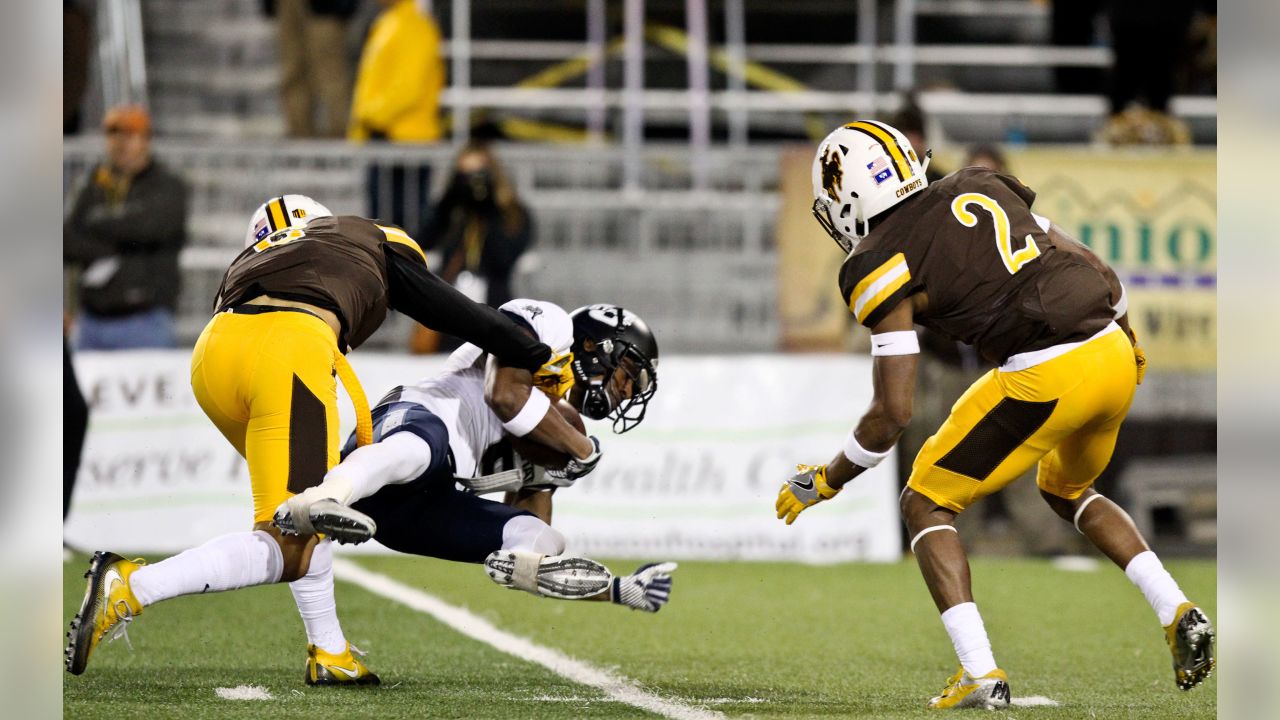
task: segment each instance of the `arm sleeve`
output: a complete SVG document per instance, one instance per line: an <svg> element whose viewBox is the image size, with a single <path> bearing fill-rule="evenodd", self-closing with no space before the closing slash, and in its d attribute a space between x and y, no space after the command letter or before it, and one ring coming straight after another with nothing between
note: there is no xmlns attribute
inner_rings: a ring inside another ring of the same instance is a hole
<svg viewBox="0 0 1280 720"><path fill-rule="evenodd" d="M497 310L474 302L428 270L420 258L410 258L391 245L386 245L389 296L391 307L427 327L453 335L478 346L498 359L502 364L535 372L551 359L552 353L548 346L536 340Z"/></svg>

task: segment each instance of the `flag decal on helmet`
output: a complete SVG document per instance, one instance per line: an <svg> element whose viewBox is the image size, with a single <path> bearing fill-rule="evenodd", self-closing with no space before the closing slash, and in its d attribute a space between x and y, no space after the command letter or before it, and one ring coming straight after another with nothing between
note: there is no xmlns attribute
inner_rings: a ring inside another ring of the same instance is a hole
<svg viewBox="0 0 1280 720"><path fill-rule="evenodd" d="M877 142L884 150L885 154L892 159L894 169L900 181L904 181L914 174L904 153L893 135L878 125L868 121L857 121L843 126L847 129L859 131L867 135Z"/></svg>
<svg viewBox="0 0 1280 720"><path fill-rule="evenodd" d="M843 174L840 156L829 147L824 152L821 160L822 164L822 185L831 198L838 197Z"/></svg>
<svg viewBox="0 0 1280 720"><path fill-rule="evenodd" d="M889 180L892 175L892 170L890 169L888 160L885 156L881 156L866 165L872 178L878 186Z"/></svg>

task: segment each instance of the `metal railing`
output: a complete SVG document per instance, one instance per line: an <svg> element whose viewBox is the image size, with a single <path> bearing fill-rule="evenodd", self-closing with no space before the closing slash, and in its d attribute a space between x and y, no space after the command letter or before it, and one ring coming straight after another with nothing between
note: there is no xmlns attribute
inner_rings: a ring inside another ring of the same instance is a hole
<svg viewBox="0 0 1280 720"><path fill-rule="evenodd" d="M777 208L777 150L754 148L747 152L709 151L704 189L697 189L691 159L684 146L649 146L643 151L635 188L625 182L626 152L619 148L561 148L513 145L498 147L498 155L534 219L536 245L523 261L516 281L517 291L572 307L599 301L617 302L637 311L658 329L664 347L676 351L768 351L777 346L774 220ZM426 168L433 196L448 180L454 152L448 146L358 146L320 142L155 142L157 156L191 183L190 241L181 258L184 285L179 312L179 335L191 342L206 321L222 272L240 250L249 213L272 194L299 193L313 196L338 213L368 214L370 182L381 186L393 166ZM101 157L100 139L86 136L64 144L64 176L73 180ZM409 325L394 320L370 342L374 347L401 348ZM407 198L411 216L425 211Z"/></svg>
<svg viewBox="0 0 1280 720"><path fill-rule="evenodd" d="M147 77L140 5L138 0L102 0L97 6L96 26L98 57L104 108L122 104L132 104L147 105Z"/></svg>

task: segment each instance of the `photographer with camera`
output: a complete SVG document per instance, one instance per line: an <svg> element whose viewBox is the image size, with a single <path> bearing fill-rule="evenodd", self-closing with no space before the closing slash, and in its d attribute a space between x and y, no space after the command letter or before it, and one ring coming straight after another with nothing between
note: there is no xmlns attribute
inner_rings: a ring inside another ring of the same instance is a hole
<svg viewBox="0 0 1280 720"><path fill-rule="evenodd" d="M423 234L424 246L439 253L441 260L437 269L440 276L473 300L497 307L513 298L512 277L514 266L533 241L533 221L487 142L472 142L458 154L448 186L432 212ZM458 343L441 342L429 331L418 329L411 342L411 351L419 353L451 350Z"/></svg>

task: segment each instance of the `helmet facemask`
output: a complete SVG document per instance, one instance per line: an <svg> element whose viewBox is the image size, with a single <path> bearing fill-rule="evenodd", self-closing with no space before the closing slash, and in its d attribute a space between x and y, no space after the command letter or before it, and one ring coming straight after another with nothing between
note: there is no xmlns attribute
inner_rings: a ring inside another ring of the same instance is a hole
<svg viewBox="0 0 1280 720"><path fill-rule="evenodd" d="M630 343L622 340L606 340L597 345L598 351L585 363L581 357L574 361L575 372L578 376L577 384L583 388L582 411L587 417L597 420L612 419L612 430L619 435L637 426L644 418L648 404L657 391L657 374L655 365ZM616 376L620 371L631 389L629 396L621 396L616 387Z"/></svg>
<svg viewBox="0 0 1280 720"><path fill-rule="evenodd" d="M830 217L830 212L835 203L829 197L822 195L815 199L812 209L813 214L822 227L839 246L845 254L852 253L856 247L856 243L842 234L835 226ZM850 210L848 204L841 211L843 212Z"/></svg>
<svg viewBox="0 0 1280 720"><path fill-rule="evenodd" d="M612 428L615 433L622 434L635 427L644 419L648 403L656 395L657 383L657 375L655 366L635 348L624 341L619 341L619 345L623 348L616 368L622 371L630 384L631 392L629 397L619 398L612 398L614 409L610 416L613 420ZM606 387L609 394L614 395L613 384L611 381Z"/></svg>

